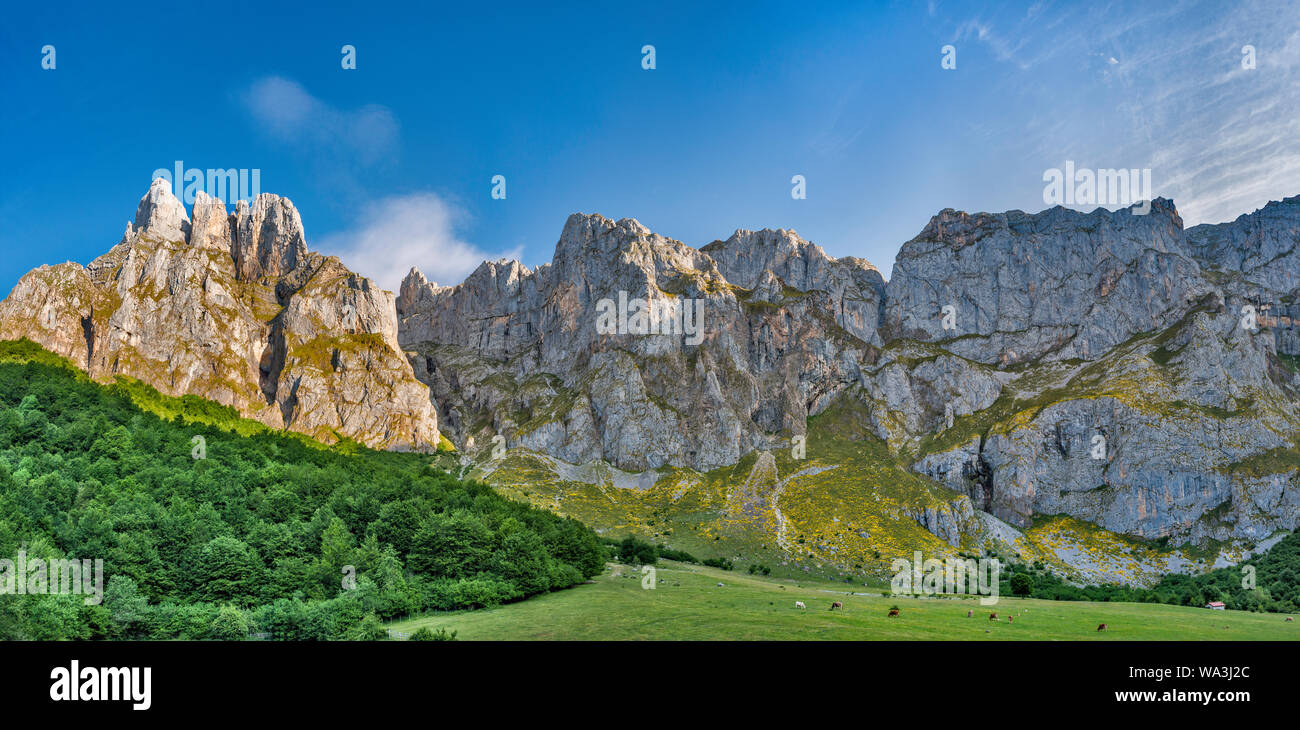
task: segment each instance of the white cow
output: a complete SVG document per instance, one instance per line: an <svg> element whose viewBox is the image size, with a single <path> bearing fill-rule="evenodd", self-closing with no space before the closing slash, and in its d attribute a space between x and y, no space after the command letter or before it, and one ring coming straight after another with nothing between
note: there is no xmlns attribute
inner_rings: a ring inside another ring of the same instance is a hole
<svg viewBox="0 0 1300 730"><path fill-rule="evenodd" d="M796 601L795 603L795 607L799 609L806 609L806 606L804 602L800 601Z"/></svg>

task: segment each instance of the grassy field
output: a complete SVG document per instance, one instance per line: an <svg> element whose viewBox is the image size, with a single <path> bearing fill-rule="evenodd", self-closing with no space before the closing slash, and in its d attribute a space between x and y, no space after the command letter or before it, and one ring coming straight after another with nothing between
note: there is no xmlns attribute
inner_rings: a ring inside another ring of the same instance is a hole
<svg viewBox="0 0 1300 730"><path fill-rule="evenodd" d="M779 580L661 560L655 590L642 589L641 577L632 566L613 565L591 584L492 609L426 615L388 624L388 629L407 633L423 626L453 630L464 640L1117 640L1300 640L1300 623L1285 623L1284 616L1153 604L1066 602L1001 597L996 606L982 607L975 598L909 598L879 595L888 588L853 588L843 583ZM887 618L888 609L896 604L902 612L898 618ZM844 602L844 611L828 609L835 600ZM994 622L987 618L995 610L1002 620ZM804 601L807 610L795 609L795 601ZM1095 630L1103 622L1109 626L1105 633Z"/></svg>

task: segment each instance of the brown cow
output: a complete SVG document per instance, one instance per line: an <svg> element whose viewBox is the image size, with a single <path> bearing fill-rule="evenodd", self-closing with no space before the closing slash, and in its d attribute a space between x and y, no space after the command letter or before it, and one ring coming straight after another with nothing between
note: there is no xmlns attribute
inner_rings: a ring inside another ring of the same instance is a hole
<svg viewBox="0 0 1300 730"><path fill-rule="evenodd" d="M997 621L998 617L996 613L995 612L991 613L990 612L989 620L992 621Z"/></svg>
<svg viewBox="0 0 1300 730"><path fill-rule="evenodd" d="M832 603L830 610L832 611L839 607L843 611L843 605L841 601L836 601Z"/></svg>
<svg viewBox="0 0 1300 730"><path fill-rule="evenodd" d="M899 609L891 609L888 614L888 617L898 617L900 614Z"/></svg>
<svg viewBox="0 0 1300 730"><path fill-rule="evenodd" d="M1294 619L1291 617L1286 617L1285 620L1285 622L1293 622Z"/></svg>
<svg viewBox="0 0 1300 730"><path fill-rule="evenodd" d="M1010 615L1008 617L1008 621L1009 623L1013 623L1014 619L1014 616Z"/></svg>
<svg viewBox="0 0 1300 730"><path fill-rule="evenodd" d="M1098 626L1097 630L1098 632L1105 631L1107 628L1107 624L1103 623Z"/></svg>

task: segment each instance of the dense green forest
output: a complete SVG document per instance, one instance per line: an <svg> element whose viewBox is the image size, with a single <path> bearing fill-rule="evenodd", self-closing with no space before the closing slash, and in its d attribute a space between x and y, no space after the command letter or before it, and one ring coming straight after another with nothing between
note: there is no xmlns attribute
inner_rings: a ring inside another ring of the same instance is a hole
<svg viewBox="0 0 1300 730"><path fill-rule="evenodd" d="M1145 602L1195 606L1203 606L1212 601L1223 601L1228 609L1288 613L1300 613L1300 533L1293 533L1283 538L1266 553L1244 561L1241 565L1216 569L1199 575L1167 574L1152 588L1138 588L1111 584L1076 586L1066 583L1040 565L1011 564L1001 574L1000 589L1004 594L1058 600ZM1254 569L1253 577L1248 571Z"/></svg>
<svg viewBox="0 0 1300 730"><path fill-rule="evenodd" d="M383 639L382 620L424 611L491 606L570 586L600 573L607 553L631 563L652 563L659 557L696 563L695 557L631 537L606 545L582 523L505 499L482 483L456 480L425 455L373 451L345 441L328 447L297 434L276 432L202 398L170 398L135 380L99 385L66 361L25 340L0 343L0 592L0 639L243 639L253 636L281 640ZM1154 602L1197 606L1220 599L1231 609L1300 613L1300 534L1293 534L1251 561L1254 583L1243 585L1243 567L1222 568L1199 576L1168 575L1152 588L1070 585L1040 565L1005 565L1001 593L1059 600ZM102 600L87 602L84 595L16 595L13 588L19 554L28 559L102 559Z"/></svg>
<svg viewBox="0 0 1300 730"><path fill-rule="evenodd" d="M0 595L0 639L243 639L251 635L281 640L382 639L381 620L413 612L489 606L571 586L601 572L606 552L594 532L579 522L504 499L484 484L460 481L430 465L430 455L375 452L349 443L329 448L296 435L273 432L198 397L168 398L135 381L98 385L63 360L25 341L0 343L0 559L103 559L103 601L87 606L84 595Z"/></svg>

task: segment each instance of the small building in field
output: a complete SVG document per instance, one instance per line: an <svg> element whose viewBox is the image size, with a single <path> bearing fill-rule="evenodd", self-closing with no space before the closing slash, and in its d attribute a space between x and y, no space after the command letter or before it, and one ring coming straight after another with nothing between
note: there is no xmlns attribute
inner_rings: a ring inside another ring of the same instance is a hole
<svg viewBox="0 0 1300 730"><path fill-rule="evenodd" d="M1215 610L1226 610L1226 606L1224 602L1218 601L1214 601L1206 604L1205 608Z"/></svg>

